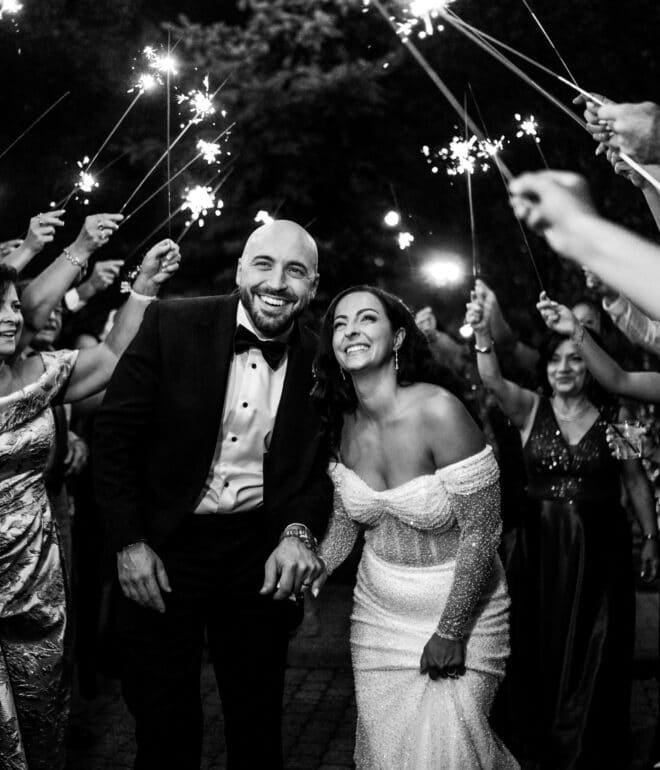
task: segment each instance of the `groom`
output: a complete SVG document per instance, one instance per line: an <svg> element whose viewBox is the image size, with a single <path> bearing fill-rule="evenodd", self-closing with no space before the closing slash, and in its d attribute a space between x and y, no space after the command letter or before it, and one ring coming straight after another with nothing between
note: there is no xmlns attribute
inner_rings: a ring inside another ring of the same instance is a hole
<svg viewBox="0 0 660 770"><path fill-rule="evenodd" d="M315 339L297 320L316 293L319 278L316 243L304 229L291 221L275 221L256 230L248 239L236 270L238 295L159 302L149 308L137 337L117 366L96 422L95 469L97 498L107 524L111 548L117 552L118 575L123 594L120 616L123 692L136 723L137 751L136 768L199 768L203 721L199 684L202 653L206 637L223 707L229 770L280 769L282 693L289 633L302 619L298 598L323 570L314 550L327 522L333 496L317 416L309 400Z"/></svg>

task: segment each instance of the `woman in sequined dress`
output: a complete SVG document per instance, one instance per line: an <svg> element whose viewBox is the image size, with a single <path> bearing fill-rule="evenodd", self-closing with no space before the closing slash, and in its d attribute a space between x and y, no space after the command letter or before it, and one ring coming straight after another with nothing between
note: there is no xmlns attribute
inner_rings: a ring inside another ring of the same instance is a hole
<svg viewBox="0 0 660 770"><path fill-rule="evenodd" d="M512 655L507 676L506 690L512 727L512 744L518 756L536 763L530 766L555 770L574 768L609 768L619 770L628 767L629 716L634 626L634 596L631 537L627 518L620 502L622 480L644 531L656 525L649 486L639 460L616 461L611 454L606 437L608 425L620 418L618 407L609 402L590 377L576 341L552 333L542 350L542 365L550 394L541 396L501 377L486 311L477 293L473 293L466 317L474 329L479 373L506 415L521 431L528 482L527 494L535 502L523 519L508 575L512 599Z"/></svg>
<svg viewBox="0 0 660 770"><path fill-rule="evenodd" d="M144 259L133 289L106 344L87 350L62 350L21 358L18 354L24 322L16 287L17 275L13 268L0 264L0 768L6 770L59 770L64 766L64 730L67 719L65 703L66 688L62 678L63 641L66 619L64 584L56 529L49 503L43 475L56 434L50 404L81 399L105 387L117 361L137 330L150 298L178 267L178 248L170 241L163 241L152 249ZM70 250L51 266L49 283L75 276L80 265L71 265L71 254L81 263L87 254ZM53 295L53 304L60 300Z"/></svg>
<svg viewBox="0 0 660 770"><path fill-rule="evenodd" d="M354 759L359 770L405 770L484 768L493 770L518 767L516 761L490 729L488 715L508 658L508 597L497 553L500 531L498 469L491 449L459 400L433 383L431 353L408 308L395 297L373 287L353 287L334 298L324 319L317 359L315 391L335 458L329 470L335 486L334 512L320 552L330 574L348 555L361 531L364 537L351 621L351 646L358 715Z"/></svg>

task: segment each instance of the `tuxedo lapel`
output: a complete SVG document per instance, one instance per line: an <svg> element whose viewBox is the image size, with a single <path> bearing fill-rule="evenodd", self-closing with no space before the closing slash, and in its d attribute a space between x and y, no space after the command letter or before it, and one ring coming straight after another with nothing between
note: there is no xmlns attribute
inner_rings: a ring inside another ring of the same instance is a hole
<svg viewBox="0 0 660 770"><path fill-rule="evenodd" d="M208 321L205 341L196 340L192 341L202 355L201 366L196 369L197 382L192 383L191 393L198 393L199 412L208 417L203 425L195 426L193 430L204 437L202 444L205 461L209 467L214 454L222 416L230 366L233 355L233 341L236 324L237 295L218 300L218 304Z"/></svg>
<svg viewBox="0 0 660 770"><path fill-rule="evenodd" d="M313 382L311 369L312 365L314 346L313 337L307 332L296 325L291 341L286 374L269 450L264 459L264 497L270 502L275 502L274 498L286 497L287 488L295 484L300 475L306 473L307 458L315 456L315 442L318 424L309 396Z"/></svg>

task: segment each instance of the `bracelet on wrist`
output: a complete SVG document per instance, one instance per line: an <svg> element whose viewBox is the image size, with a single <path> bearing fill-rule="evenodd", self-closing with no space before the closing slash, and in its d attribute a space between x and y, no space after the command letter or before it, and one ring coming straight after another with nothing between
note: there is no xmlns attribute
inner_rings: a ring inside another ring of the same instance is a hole
<svg viewBox="0 0 660 770"><path fill-rule="evenodd" d="M493 347L495 342L491 339L489 343L485 346L480 346L475 343L474 346L474 350L478 353L484 354L488 354L492 353Z"/></svg>
<svg viewBox="0 0 660 770"><path fill-rule="evenodd" d="M584 340L585 332L585 327L579 322L571 335L571 339L578 347L582 345Z"/></svg>
<svg viewBox="0 0 660 770"><path fill-rule="evenodd" d="M136 290L132 288L129 290L129 294L136 299L140 301L145 303L149 303L154 301L158 299L157 295L147 295L136 291Z"/></svg>
<svg viewBox="0 0 660 770"><path fill-rule="evenodd" d="M78 281L81 281L85 273L87 265L87 260L83 260L71 253L71 247L66 247L62 249L62 254L66 260L79 269Z"/></svg>

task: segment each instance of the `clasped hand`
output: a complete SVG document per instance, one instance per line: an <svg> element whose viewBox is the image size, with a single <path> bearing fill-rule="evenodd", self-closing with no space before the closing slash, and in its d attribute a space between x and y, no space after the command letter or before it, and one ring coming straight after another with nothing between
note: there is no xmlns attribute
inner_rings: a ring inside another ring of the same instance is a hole
<svg viewBox="0 0 660 770"><path fill-rule="evenodd" d="M420 674L427 674L434 681L440 678L457 678L465 674L465 650L463 641L443 638L434 633L425 646L420 661Z"/></svg>

